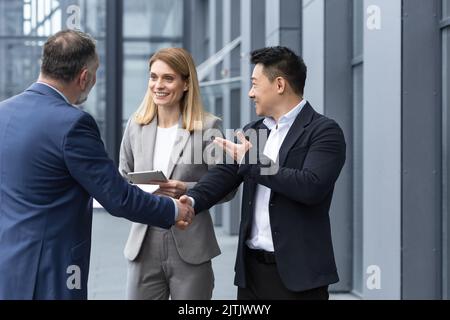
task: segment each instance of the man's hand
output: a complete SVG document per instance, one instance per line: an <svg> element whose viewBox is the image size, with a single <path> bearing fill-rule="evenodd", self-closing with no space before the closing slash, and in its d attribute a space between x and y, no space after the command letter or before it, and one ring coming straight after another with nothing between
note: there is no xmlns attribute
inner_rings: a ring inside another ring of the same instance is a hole
<svg viewBox="0 0 450 320"><path fill-rule="evenodd" d="M189 196L185 195L184 195L178 200L181 200L179 201L187 204L191 206L192 208L192 202Z"/></svg>
<svg viewBox="0 0 450 320"><path fill-rule="evenodd" d="M195 212L193 208L192 207L191 202L187 196L183 196L180 200L176 200L178 208L178 215L177 220L175 225L179 228L179 229L184 230L191 224L195 216Z"/></svg>
<svg viewBox="0 0 450 320"><path fill-rule="evenodd" d="M155 195L166 196L176 199L179 199L182 195L186 193L187 189L187 187L185 183L181 181L175 180L170 180L167 182L150 182L150 184L154 184L160 186L159 190L158 190L154 193Z"/></svg>
<svg viewBox="0 0 450 320"><path fill-rule="evenodd" d="M228 140L223 139L218 137L215 138L214 143L219 146L227 152L234 160L238 162L238 163L242 161L248 151L253 147L251 143L247 140L242 132L238 132L237 135L238 139L240 140L241 144L236 144Z"/></svg>

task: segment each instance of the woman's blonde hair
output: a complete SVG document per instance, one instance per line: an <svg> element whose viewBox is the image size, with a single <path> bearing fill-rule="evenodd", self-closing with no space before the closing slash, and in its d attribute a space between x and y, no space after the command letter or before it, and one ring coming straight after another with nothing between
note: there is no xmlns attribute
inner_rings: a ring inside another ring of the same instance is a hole
<svg viewBox="0 0 450 320"><path fill-rule="evenodd" d="M151 58L149 62L149 71L154 62L159 60L164 62L177 73L181 75L182 79L187 82L188 86L187 92L185 92L180 104L183 129L193 132L195 130L200 130L205 114L201 97L197 73L194 61L189 52L181 48L166 48L155 53ZM157 107L153 100L150 87L148 87L146 94L142 102L135 115L135 121L141 125L148 125L157 115Z"/></svg>

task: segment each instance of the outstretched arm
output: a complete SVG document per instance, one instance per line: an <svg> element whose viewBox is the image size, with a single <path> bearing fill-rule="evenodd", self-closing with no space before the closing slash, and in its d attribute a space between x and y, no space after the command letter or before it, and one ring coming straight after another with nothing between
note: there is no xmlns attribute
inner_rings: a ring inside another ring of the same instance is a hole
<svg viewBox="0 0 450 320"><path fill-rule="evenodd" d="M85 113L74 124L68 131L62 146L66 165L72 176L90 195L97 199L108 212L115 216L127 218L132 221L167 228L171 227L175 222L175 204L172 199L151 195L130 184L122 178L114 164L107 155L96 124L91 116Z"/></svg>
<svg viewBox="0 0 450 320"><path fill-rule="evenodd" d="M232 164L228 165L224 164L225 165L217 165L212 169L197 183L195 187L189 190L186 195L193 198L195 201L195 208L196 213L206 210L218 203L229 194L235 190L240 185L243 180L242 176L238 174L239 165Z"/></svg>
<svg viewBox="0 0 450 320"><path fill-rule="evenodd" d="M256 164L248 164L248 161L239 167L238 173L243 176L247 176L256 182L269 188L274 192L281 194L294 201L309 205L314 205L321 202L329 193L332 189L340 173L345 161L346 146L342 131L337 124L333 122L327 125L317 129L312 138L311 145L306 150L300 150L300 153L305 152L306 156L303 154L299 154L299 160L305 158L302 168L298 169L284 167L280 167L261 154ZM249 148L245 144L244 138L240 136L241 144L235 144L229 141L219 141L219 144L223 145L225 150L235 157L242 157L242 154L247 152ZM268 168L275 168L277 169L269 174ZM289 157L295 157L295 154L290 154Z"/></svg>

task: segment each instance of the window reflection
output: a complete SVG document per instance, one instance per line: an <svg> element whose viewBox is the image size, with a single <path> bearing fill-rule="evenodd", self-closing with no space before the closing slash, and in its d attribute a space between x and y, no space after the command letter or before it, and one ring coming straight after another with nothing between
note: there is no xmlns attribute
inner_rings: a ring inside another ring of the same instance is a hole
<svg viewBox="0 0 450 320"><path fill-rule="evenodd" d="M104 63L106 56L105 46L106 34L106 0L0 0L0 73L0 101L22 92L37 79L40 69L40 59L43 45L49 36L63 29L69 28L78 28L90 34L96 39L101 64L97 75L97 84L92 91L89 98L83 107L87 111L96 119L103 137L106 131L106 87L105 76L107 67ZM183 0L126 0L124 4L124 66L123 119L127 120L137 108L145 93L148 74L148 61L151 54L164 47L182 46Z"/></svg>
<svg viewBox="0 0 450 320"><path fill-rule="evenodd" d="M106 0L22 0L0 0L0 70L0 100L6 99L23 91L37 79L40 71L40 59L43 45L49 36L63 29L76 26L83 31L90 33L97 41L100 60L104 62L105 50L104 38L106 33ZM104 65L100 66L97 77L97 84L92 91L90 97L83 108L95 117L103 136L105 131L105 76Z"/></svg>
<svg viewBox="0 0 450 320"><path fill-rule="evenodd" d="M181 47L182 45L183 0L167 0L163 1L155 0L128 0L124 2L124 65L123 98L123 126L125 126L128 119L138 108L147 90L148 78L148 62L151 55L162 48L169 47Z"/></svg>
<svg viewBox="0 0 450 320"><path fill-rule="evenodd" d="M128 0L124 2L124 37L181 37L183 20L182 17L183 4L182 0L166 0L162 1L154 0Z"/></svg>

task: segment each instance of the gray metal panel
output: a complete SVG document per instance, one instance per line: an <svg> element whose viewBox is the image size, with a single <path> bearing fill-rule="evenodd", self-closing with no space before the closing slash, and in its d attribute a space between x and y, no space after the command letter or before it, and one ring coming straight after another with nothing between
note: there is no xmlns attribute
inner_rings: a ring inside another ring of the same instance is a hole
<svg viewBox="0 0 450 320"><path fill-rule="evenodd" d="M241 205L241 193L239 192L235 197L235 198L226 204L224 213L223 226L227 233L231 235L237 235L239 232L240 219ZM239 89L232 89L229 94L230 102L230 108L231 114L227 115L230 118L231 128L236 129L240 127L240 116L239 107L241 94Z"/></svg>
<svg viewBox="0 0 450 320"><path fill-rule="evenodd" d="M363 39L364 21L365 13L363 9L364 5L360 0L352 0L353 6L353 97L353 231L353 293L362 296L364 284L363 257L363 178L364 171L363 162L363 152L364 148L363 141L363 107L364 103L363 98L363 85L364 81L363 72Z"/></svg>
<svg viewBox="0 0 450 320"><path fill-rule="evenodd" d="M257 118L256 113L254 109L254 105L248 96L251 86L251 78L253 67L250 60L250 55L253 50L261 48L265 46L265 6L261 4L262 0L241 0L241 35L242 39L241 46L241 75L242 79L241 84L241 127Z"/></svg>
<svg viewBox="0 0 450 320"><path fill-rule="evenodd" d="M365 286L363 297L369 299L399 299L401 295L401 237L400 233L401 227L401 55L402 51L401 42L401 0L364 0L364 10L367 22L364 29L364 82L363 141L364 145L363 156L364 175L363 186L363 273L367 276L364 280L365 285L369 281L370 286ZM380 12L381 24L379 30L377 24L370 23L374 17L378 18ZM377 281L370 281L379 278L381 287L377 287ZM372 8L377 10L372 14Z"/></svg>
<svg viewBox="0 0 450 320"><path fill-rule="evenodd" d="M224 217L223 216L224 209L223 204L218 204L220 205L217 205L212 208L213 212L212 216L215 226L222 226L223 224ZM223 115L223 99L222 97L213 98L215 99L215 115L222 119Z"/></svg>
<svg viewBox="0 0 450 320"><path fill-rule="evenodd" d="M325 103L324 107L326 115L336 121L343 129L347 145L347 160L336 185L330 213L332 225L334 247L340 282L330 288L333 291L348 292L352 290L353 270L353 180L353 126L352 89L353 85L352 72L352 42L353 34L352 5L351 0L327 0L325 4L325 72L324 76L325 82L324 99Z"/></svg>
<svg viewBox="0 0 450 320"><path fill-rule="evenodd" d="M190 8L192 0L184 0L183 3L183 23L182 42L183 48L184 48L189 51L191 51L192 44L191 43L192 36L191 31L191 22L192 24L191 17L191 13L190 15L191 10Z"/></svg>
<svg viewBox="0 0 450 320"><path fill-rule="evenodd" d="M298 0L266 0L266 45L271 46L282 45L290 48L300 55L302 51L301 28L302 24L302 2Z"/></svg>
<svg viewBox="0 0 450 320"><path fill-rule="evenodd" d="M298 28L294 29L286 29L281 32L279 38L280 36L280 45L286 46L294 51L298 54L302 53L301 52L301 40L302 34L301 29Z"/></svg>
<svg viewBox="0 0 450 320"><path fill-rule="evenodd" d="M265 12L266 16L265 18L266 26L265 30L266 34L266 46L275 46L280 44L279 34L280 24L280 12L281 0L266 0L265 3L266 7Z"/></svg>
<svg viewBox="0 0 450 320"><path fill-rule="evenodd" d="M107 52L105 64L107 66L106 71L106 103L107 107L106 118L106 144L109 155L115 162L118 165L120 145L122 138L122 107L123 99L122 95L123 89L123 27L122 23L123 19L123 0L109 0L106 7L107 13L107 21L106 52Z"/></svg>
<svg viewBox="0 0 450 320"><path fill-rule="evenodd" d="M296 0L281 0L280 3L280 44L288 47L295 51L297 54L301 54L302 50L302 36L301 32L302 22L302 1Z"/></svg>
<svg viewBox="0 0 450 320"><path fill-rule="evenodd" d="M231 41L235 39L241 35L241 0L231 0L231 7L232 13L230 17L231 21L230 22L230 29ZM230 55L231 60L229 77L233 78L234 77L239 77L241 73L240 74L241 60L241 51L239 46L233 50ZM239 106L240 100L236 106L235 107Z"/></svg>
<svg viewBox="0 0 450 320"><path fill-rule="evenodd" d="M441 146L441 107L440 94L441 78L440 37L438 7L438 0L427 1L417 0L403 1L403 69L402 73L403 83L403 135L402 139L403 147L402 216L403 220L402 225L402 298L407 299L441 299L442 274L441 257Z"/></svg>
<svg viewBox="0 0 450 320"><path fill-rule="evenodd" d="M208 17L208 8L206 2L203 0L184 0L184 20L183 24L184 28L183 35L183 45L192 55L197 64L199 64L205 60L209 54L208 50L205 50L206 33L206 29L208 22L207 15Z"/></svg>
<svg viewBox="0 0 450 320"><path fill-rule="evenodd" d="M223 18L224 20L223 13L222 4L222 0L213 0L215 3L215 21L216 27L215 25L216 30L215 49L214 53L215 53L222 49L224 44L223 37L223 29L224 25ZM223 63L220 63L216 68L216 79L222 78L221 77L221 72L223 69Z"/></svg>
<svg viewBox="0 0 450 320"><path fill-rule="evenodd" d="M237 31L233 24L240 23L240 8L241 10L240 0L222 0L223 16L223 39L224 45L232 41L237 35ZM233 112L237 109L238 111L241 100L240 93L233 92L233 90L228 86L224 86L222 90L223 92L223 117L224 129L236 128L240 127L240 119L236 124L236 120L233 116ZM223 211L223 224L224 228L228 234L237 234L239 229L240 209L240 197L236 197L229 202L222 205ZM231 54L224 59L223 65L224 69L229 71L228 76L230 76L233 67L240 68L240 49L238 48L234 51L238 53Z"/></svg>
<svg viewBox="0 0 450 320"><path fill-rule="evenodd" d="M217 42L217 37L219 26L219 22L215 21L217 20L216 12L217 13L217 0L208 0L209 2L208 8L209 12L208 15L207 28L210 35L208 51L208 57L213 56L216 52L220 50L220 48L216 48L220 45ZM213 71L208 79L209 80L216 80L216 73L217 72Z"/></svg>
<svg viewBox="0 0 450 320"><path fill-rule="evenodd" d="M364 175L363 158L364 147L363 140L363 134L364 130L363 125L363 107L364 103L363 98L363 65L354 66L353 73L353 151L353 238L353 292L362 297L364 285L363 254L363 192L364 188L363 179Z"/></svg>
<svg viewBox="0 0 450 320"><path fill-rule="evenodd" d="M318 113L323 113L324 103L324 25L325 27L324 15L325 11L324 6L324 0L316 0L312 1L308 0L303 0L303 17L302 28L303 36L302 45L303 49L302 51L303 57L308 68L308 76L305 88L305 97L315 108Z"/></svg>
<svg viewBox="0 0 450 320"><path fill-rule="evenodd" d="M443 90L442 94L443 108L443 186L443 215L443 246L444 244L443 253L443 299L450 299L450 185L449 187L450 181L450 93L449 89L450 85L450 26L447 26L442 35L443 41L442 45L443 49L442 53L443 61L442 59L443 81L442 86ZM448 7L450 11L450 1Z"/></svg>

